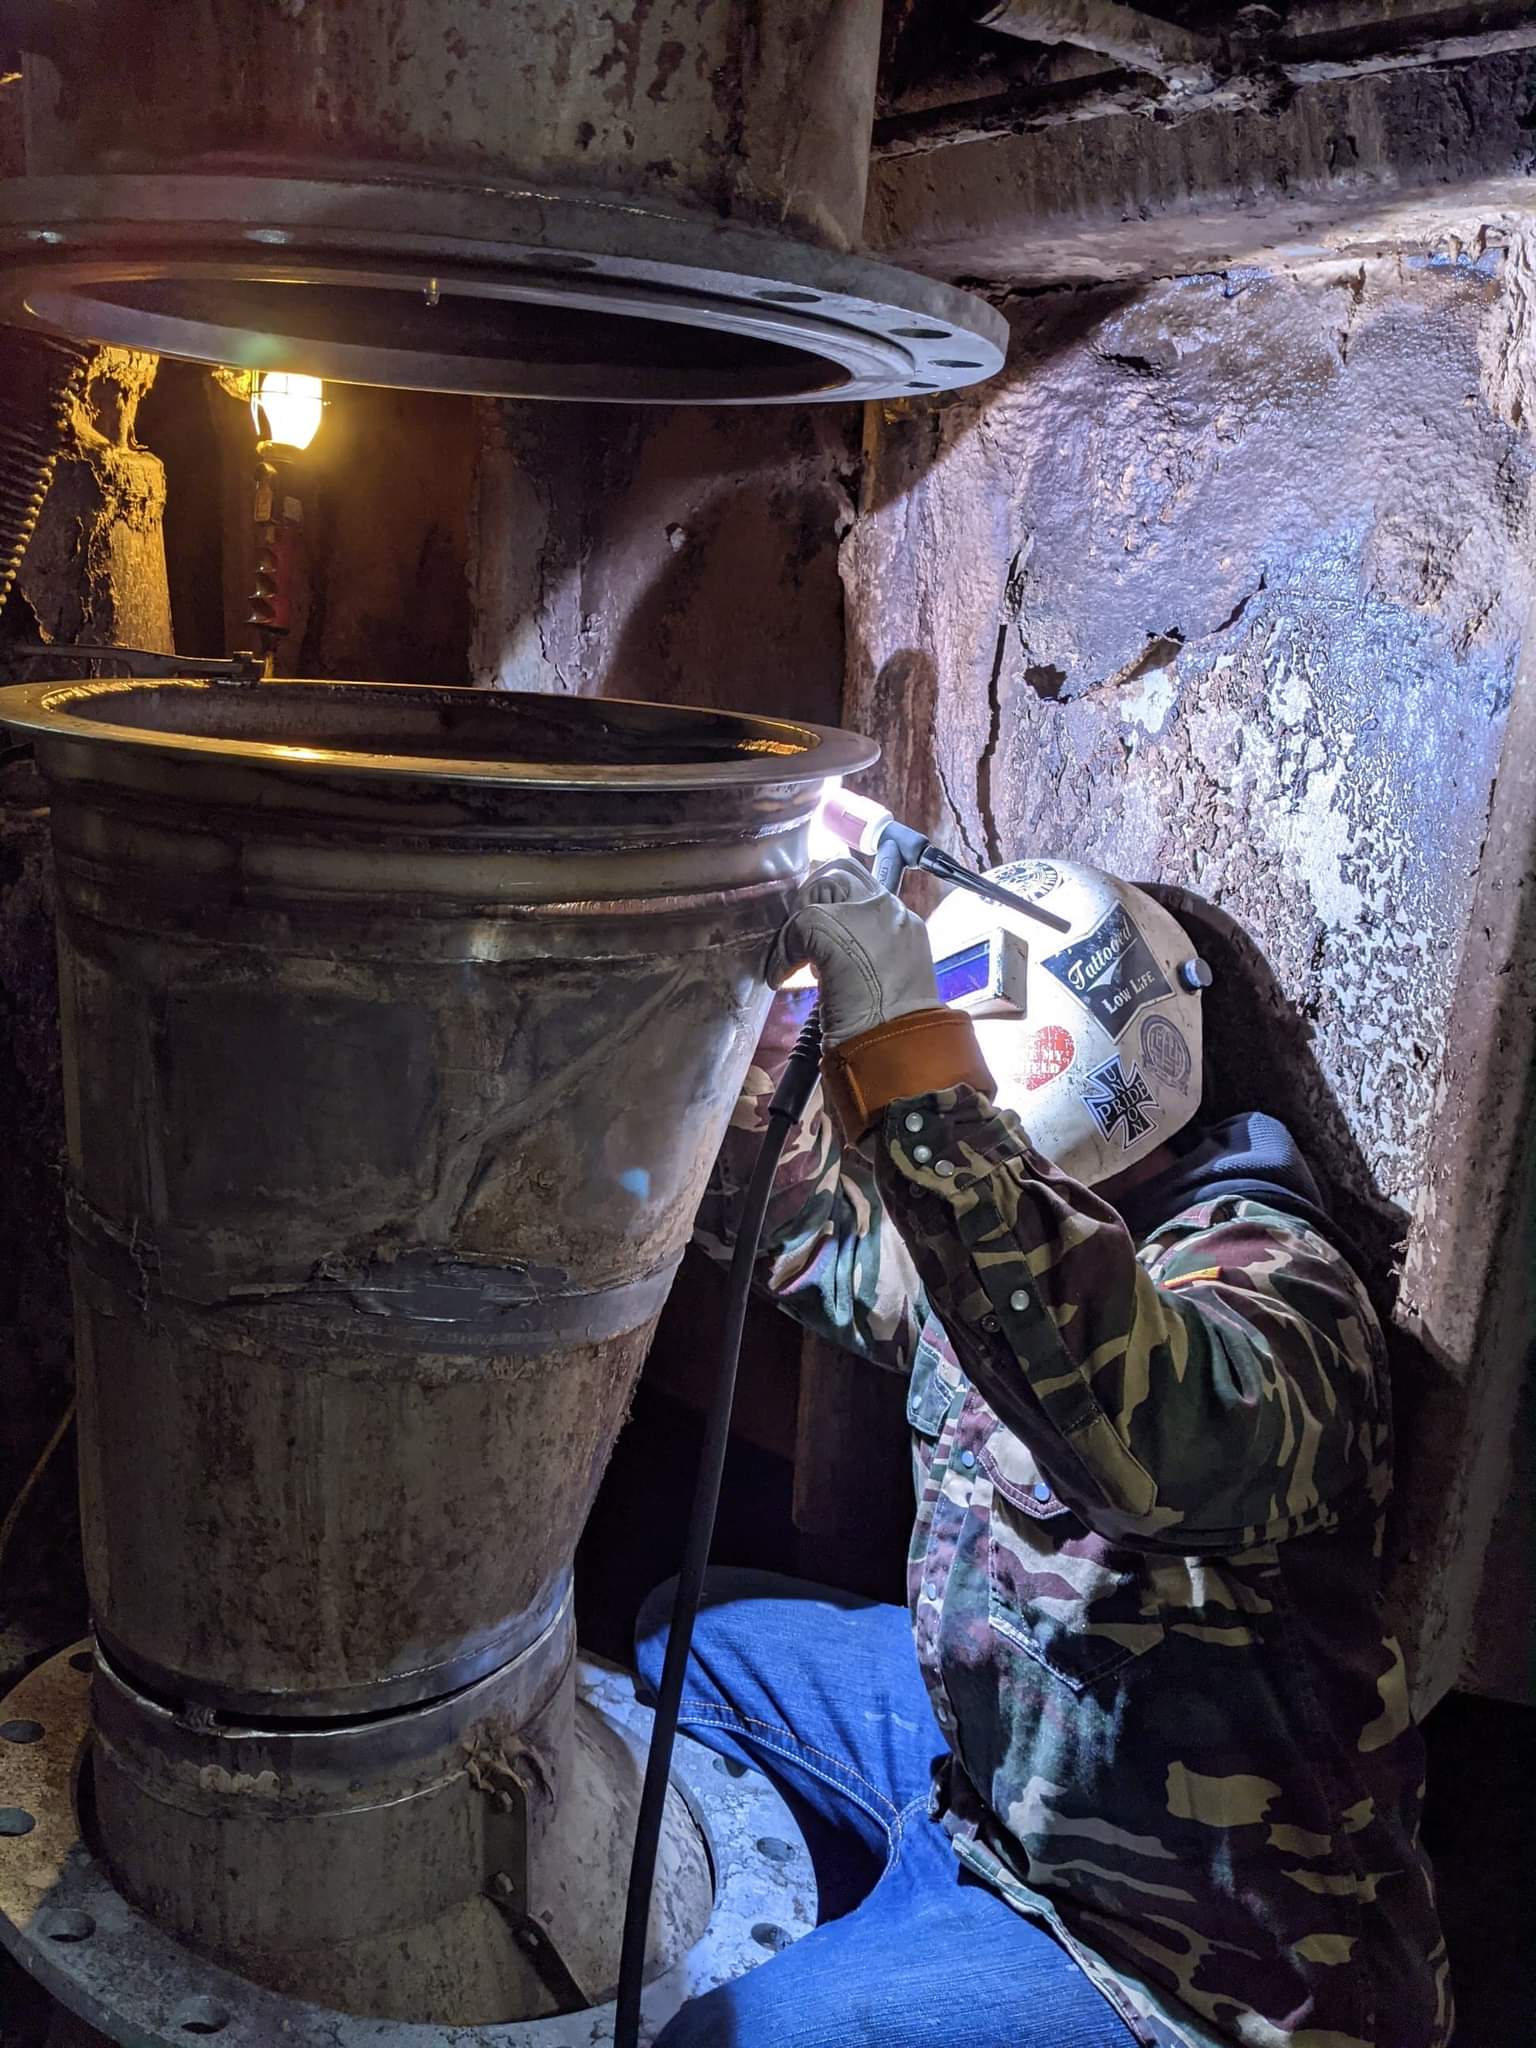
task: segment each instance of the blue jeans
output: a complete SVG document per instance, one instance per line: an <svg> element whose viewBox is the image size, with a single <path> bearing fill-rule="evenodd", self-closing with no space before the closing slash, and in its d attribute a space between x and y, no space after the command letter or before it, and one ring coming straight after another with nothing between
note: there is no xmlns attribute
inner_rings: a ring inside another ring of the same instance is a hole
<svg viewBox="0 0 1536 2048"><path fill-rule="evenodd" d="M1133 2035L1057 1941L963 1870L944 1830L927 1816L931 1762L947 1748L919 1675L906 1612L770 1573L723 1570L710 1573L697 1626L679 1725L710 1748L763 1769L789 1803L810 1847L820 1889L821 1925L772 1959L683 2008L658 2039L657 2048L1056 2048L1133 2048ZM674 1587L670 1582L648 1599L637 1622L637 1661L644 1688L654 1695L660 1676Z"/></svg>

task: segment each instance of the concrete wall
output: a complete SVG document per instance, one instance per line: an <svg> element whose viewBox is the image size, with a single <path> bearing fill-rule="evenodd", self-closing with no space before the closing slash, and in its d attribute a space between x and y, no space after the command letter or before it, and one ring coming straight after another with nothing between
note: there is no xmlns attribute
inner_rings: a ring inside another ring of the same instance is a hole
<svg viewBox="0 0 1536 2048"><path fill-rule="evenodd" d="M1064 853L1182 893L1222 977L1209 1002L1218 1107L1268 1107L1292 1120L1333 1186L1396 1319L1405 1446L1396 1589L1426 1695L1453 1682L1501 1477L1518 1359L1485 1348L1515 1151L1490 1152L1520 1103L1486 1101L1474 1128L1458 1058L1500 1030L1487 995L1513 960L1519 933L1504 935L1501 959L1471 958L1491 869L1483 857L1518 691L1532 572L1532 453L1524 432L1529 271L1520 246L1471 261L1412 256L1278 274L1241 272L1018 298L1009 372L984 394L879 418L870 427L862 509L843 551L850 652L844 718L877 733L908 725L884 770L888 800L973 862ZM1482 1234L1459 1245L1474 1297L1451 1314L1445 1220L1474 1161L1483 1178ZM1501 856L1501 884L1519 880L1519 848Z"/></svg>
<svg viewBox="0 0 1536 2048"><path fill-rule="evenodd" d="M488 404L484 407L474 518L474 680L494 687L623 695L836 721L843 673L842 610L836 548L852 517L858 454L858 414L846 408L683 409L667 412L619 408Z"/></svg>

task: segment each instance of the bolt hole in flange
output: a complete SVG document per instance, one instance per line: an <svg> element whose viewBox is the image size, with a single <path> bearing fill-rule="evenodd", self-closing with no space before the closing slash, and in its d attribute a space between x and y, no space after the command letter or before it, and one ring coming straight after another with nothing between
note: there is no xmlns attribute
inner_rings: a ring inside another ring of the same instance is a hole
<svg viewBox="0 0 1536 2048"><path fill-rule="evenodd" d="M0 1740L14 1744L22 1745L35 1743L41 1739L45 1731L41 1723L30 1719L8 1720L0 1725Z"/></svg>
<svg viewBox="0 0 1536 2048"><path fill-rule="evenodd" d="M59 1910L44 1916L39 1925L39 1933L50 1942L73 1943L87 1940L95 1933L96 1923L90 1914L75 1910Z"/></svg>
<svg viewBox="0 0 1536 2048"><path fill-rule="evenodd" d="M172 2028L186 2034L197 2036L211 2035L222 2031L229 2023L231 2016L228 2009L213 1999L203 1996L195 1996L184 2001L172 2014L171 2023Z"/></svg>
<svg viewBox="0 0 1536 2048"><path fill-rule="evenodd" d="M68 1660L71 1669L81 1672L90 1672L94 1670L95 1664L95 1657L92 1651L87 1650L74 1653Z"/></svg>
<svg viewBox="0 0 1536 2048"><path fill-rule="evenodd" d="M505 396L676 404L843 402L897 395L917 376L938 387L969 382L1003 366L1008 328L996 310L951 286L761 230L625 208L621 236L603 202L440 182L392 188L383 225L375 186L355 180L115 175L109 178L8 179L0 193L0 318L30 328L201 361L268 362L341 382ZM34 239L66 209L71 215L67 249ZM943 344L968 350L940 367L928 351Z"/></svg>
<svg viewBox="0 0 1536 2048"><path fill-rule="evenodd" d="M36 1824L35 1817L24 1809L12 1807L0 1807L0 1837L20 1837L31 1833Z"/></svg>
<svg viewBox="0 0 1536 2048"><path fill-rule="evenodd" d="M109 2040L165 2047L201 2038L287 2048L377 2048L386 2039L428 2048L462 2036L488 2048L559 2048L606 2039L609 2009L474 2027L404 2026L363 2020L244 1981L180 1945L122 1896L99 1857L87 1730L90 1682L84 1673L70 1677L70 1660L86 1648L76 1643L36 1670L0 1706L0 1719L44 1718L47 1734L40 1752L12 1751L13 1769L37 1776L36 1837L16 1854L0 1841L0 1941L71 2010L88 2016ZM649 1985L647 1995L658 2025L687 1997L708 1991L790 1945L816 1924L816 1890L811 1864L791 1813L766 1779L743 1763L712 1754L680 1731L673 1782L706 1842L714 1879L714 1913L702 1938ZM636 1755L650 1735L651 1717L626 1673L583 1659L578 1666L578 1698Z"/></svg>

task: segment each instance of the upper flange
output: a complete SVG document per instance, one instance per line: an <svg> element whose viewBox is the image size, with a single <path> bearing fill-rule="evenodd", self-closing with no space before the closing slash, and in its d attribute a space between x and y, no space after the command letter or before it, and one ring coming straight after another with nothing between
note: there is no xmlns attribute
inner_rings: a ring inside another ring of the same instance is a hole
<svg viewBox="0 0 1536 2048"><path fill-rule="evenodd" d="M335 381L496 396L676 404L852 402L954 389L991 376L1004 364L1007 324L991 306L952 286L781 236L600 195L468 182L366 167L353 179L167 174L18 179L0 187L0 321L204 362L304 372Z"/></svg>

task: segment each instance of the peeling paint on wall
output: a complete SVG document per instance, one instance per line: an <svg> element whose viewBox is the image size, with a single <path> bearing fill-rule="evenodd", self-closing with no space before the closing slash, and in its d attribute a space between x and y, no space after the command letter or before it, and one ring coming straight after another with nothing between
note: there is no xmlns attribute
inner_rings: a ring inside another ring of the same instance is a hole
<svg viewBox="0 0 1536 2048"><path fill-rule="evenodd" d="M1509 316L1498 260L1431 269L1396 261L1283 277L1203 277L1156 286L1127 303L1100 292L1017 302L1012 369L986 396L882 427L867 512L844 549L854 643L847 719L879 718L882 671L920 656L938 671L931 736L937 791L918 792L926 823L970 859L1062 851L1203 896L1253 933L1289 1002L1310 1019L1317 1064L1360 1155L1326 1161L1360 1199L1410 1210L1421 1173L1457 961L1530 593L1532 452L1486 387L1485 332Z"/></svg>

